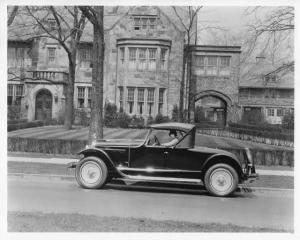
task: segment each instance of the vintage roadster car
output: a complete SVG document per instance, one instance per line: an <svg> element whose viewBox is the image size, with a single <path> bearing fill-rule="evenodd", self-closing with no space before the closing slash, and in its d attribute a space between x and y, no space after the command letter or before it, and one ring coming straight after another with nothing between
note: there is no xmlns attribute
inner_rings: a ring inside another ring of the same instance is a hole
<svg viewBox="0 0 300 240"><path fill-rule="evenodd" d="M195 126L191 124L175 123L163 123L151 125L147 135L144 140L97 140L78 153L83 156L80 161L69 163L68 167L75 168L75 176L78 184L84 188L94 189L103 187L108 182L115 178L121 178L125 180L143 181L170 182L193 184L198 184L202 182L207 190L213 195L218 196L226 196L232 193L237 189L238 185L246 180L256 178L257 176L249 149L245 149L244 154L246 160L243 165L235 155L229 152L217 149L195 146L195 138L196 130Z"/></svg>

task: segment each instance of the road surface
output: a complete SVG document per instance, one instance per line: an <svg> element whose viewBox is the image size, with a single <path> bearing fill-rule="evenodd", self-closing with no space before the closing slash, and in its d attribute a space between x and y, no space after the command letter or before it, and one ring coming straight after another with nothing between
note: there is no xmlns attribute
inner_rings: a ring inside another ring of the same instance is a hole
<svg viewBox="0 0 300 240"><path fill-rule="evenodd" d="M127 217L140 218L150 218L154 220L164 220L185 221L197 223L230 223L235 225L252 227L266 227L276 229L283 229L289 231L293 231L293 202L294 194L292 190L286 191L261 191L249 193L236 193L232 198L219 198L208 196L206 191L200 190L194 188L186 190L168 187L163 188L142 186L134 186L110 185L104 189L100 190L88 190L79 188L76 183L71 181L51 180L44 178L24 178L13 176L8 176L8 211L23 211L28 212L37 211L47 213L78 213L90 215Z"/></svg>

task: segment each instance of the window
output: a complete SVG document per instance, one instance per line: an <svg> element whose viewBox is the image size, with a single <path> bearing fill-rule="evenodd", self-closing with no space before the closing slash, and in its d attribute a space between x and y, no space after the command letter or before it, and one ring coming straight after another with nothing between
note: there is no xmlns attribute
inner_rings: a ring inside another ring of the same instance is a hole
<svg viewBox="0 0 300 240"><path fill-rule="evenodd" d="M160 62L161 66L160 66L162 70L167 70L167 49L163 48L161 48L160 57Z"/></svg>
<svg viewBox="0 0 300 240"><path fill-rule="evenodd" d="M154 88L149 88L148 91L147 99L148 107L148 114L151 116L153 114L153 110L152 107L153 109L154 99Z"/></svg>
<svg viewBox="0 0 300 240"><path fill-rule="evenodd" d="M54 31L56 27L56 23L55 19L48 19L48 24L49 28L52 32L53 29Z"/></svg>
<svg viewBox="0 0 300 240"><path fill-rule="evenodd" d="M203 56L196 56L196 74L200 75L204 75L205 73L205 57Z"/></svg>
<svg viewBox="0 0 300 240"><path fill-rule="evenodd" d="M85 87L77 87L78 91L78 95L77 99L78 103L77 107L80 108L84 108L84 104L85 92Z"/></svg>
<svg viewBox="0 0 300 240"><path fill-rule="evenodd" d="M276 98L276 90L274 89L265 89L265 97L268 98Z"/></svg>
<svg viewBox="0 0 300 240"><path fill-rule="evenodd" d="M136 67L136 55L137 49L135 48L129 48L129 69L135 69Z"/></svg>
<svg viewBox="0 0 300 240"><path fill-rule="evenodd" d="M264 76L265 81L268 82L276 82L277 80L276 75L272 74L267 74L269 75Z"/></svg>
<svg viewBox="0 0 300 240"><path fill-rule="evenodd" d="M220 59L220 63L219 74L225 76L231 75L230 74L230 57L226 56L221 56Z"/></svg>
<svg viewBox="0 0 300 240"><path fill-rule="evenodd" d="M13 103L13 85L12 84L8 84L8 88L7 92L8 91L7 95L8 99L7 97L7 103L8 105L12 105Z"/></svg>
<svg viewBox="0 0 300 240"><path fill-rule="evenodd" d="M119 97L120 109L123 109L125 107L123 105L124 91L123 87L119 87Z"/></svg>
<svg viewBox="0 0 300 240"><path fill-rule="evenodd" d="M139 60L138 65L138 69L143 70L147 69L146 68L146 48L139 48L138 51Z"/></svg>
<svg viewBox="0 0 300 240"><path fill-rule="evenodd" d="M120 49L120 59L122 66L124 64L125 58L125 49L126 48L122 47Z"/></svg>
<svg viewBox="0 0 300 240"><path fill-rule="evenodd" d="M80 66L82 67L89 68L91 67L92 59L92 48L81 48L80 50L79 48L79 52Z"/></svg>
<svg viewBox="0 0 300 240"><path fill-rule="evenodd" d="M127 96L128 108L130 114L134 113L133 112L134 98L134 88L130 87L129 89L128 87L128 98Z"/></svg>
<svg viewBox="0 0 300 240"><path fill-rule="evenodd" d="M273 108L268 108L267 111L267 115L270 116L274 116L274 112L275 112Z"/></svg>
<svg viewBox="0 0 300 240"><path fill-rule="evenodd" d="M156 53L157 49L155 48L149 48L149 70L155 70L156 68Z"/></svg>
<svg viewBox="0 0 300 240"><path fill-rule="evenodd" d="M133 25L134 30L151 30L155 29L156 23L156 17L148 17L143 16L139 17L135 17L134 16L133 21L134 27Z"/></svg>
<svg viewBox="0 0 300 240"><path fill-rule="evenodd" d="M138 88L138 112L139 114L143 114L144 97L144 88Z"/></svg>
<svg viewBox="0 0 300 240"><path fill-rule="evenodd" d="M56 48L48 48L48 62L50 63L54 63L55 62L56 54L55 55Z"/></svg>
<svg viewBox="0 0 300 240"><path fill-rule="evenodd" d="M216 56L208 56L207 59L207 63L206 74L209 75L217 75L217 61L218 57Z"/></svg>
<svg viewBox="0 0 300 240"><path fill-rule="evenodd" d="M277 108L277 116L281 117L282 115L283 117L284 113L283 109L279 108L278 110Z"/></svg>
<svg viewBox="0 0 300 240"><path fill-rule="evenodd" d="M158 113L162 114L164 101L164 93L165 89L159 89L159 93L158 108Z"/></svg>
<svg viewBox="0 0 300 240"><path fill-rule="evenodd" d="M16 85L16 100L15 104L18 105L22 104L21 103L21 101L23 94L23 85Z"/></svg>
<svg viewBox="0 0 300 240"><path fill-rule="evenodd" d="M91 101L92 91L92 87L88 87L88 108L91 108Z"/></svg>

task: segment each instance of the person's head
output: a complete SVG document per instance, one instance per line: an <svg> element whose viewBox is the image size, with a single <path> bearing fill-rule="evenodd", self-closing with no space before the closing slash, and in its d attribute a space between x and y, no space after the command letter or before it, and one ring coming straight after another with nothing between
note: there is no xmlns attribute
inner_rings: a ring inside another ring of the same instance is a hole
<svg viewBox="0 0 300 240"><path fill-rule="evenodd" d="M170 130L169 135L171 137L177 138L175 137L177 137L177 133L176 130L172 130L174 129Z"/></svg>

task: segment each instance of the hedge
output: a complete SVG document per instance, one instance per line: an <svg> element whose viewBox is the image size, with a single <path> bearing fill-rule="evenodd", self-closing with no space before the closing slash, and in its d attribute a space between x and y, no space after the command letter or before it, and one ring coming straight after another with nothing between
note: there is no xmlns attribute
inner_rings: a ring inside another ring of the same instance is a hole
<svg viewBox="0 0 300 240"><path fill-rule="evenodd" d="M7 125L7 131L10 132L8 131L13 131L19 129L29 128L43 126L44 124L44 122L39 120L31 122L22 122L18 123L10 124Z"/></svg>

